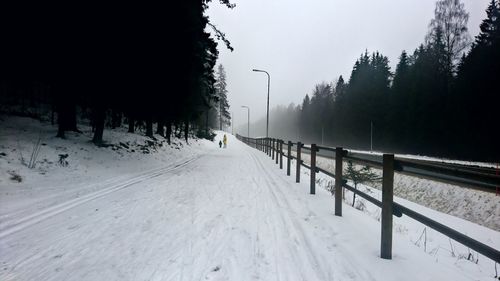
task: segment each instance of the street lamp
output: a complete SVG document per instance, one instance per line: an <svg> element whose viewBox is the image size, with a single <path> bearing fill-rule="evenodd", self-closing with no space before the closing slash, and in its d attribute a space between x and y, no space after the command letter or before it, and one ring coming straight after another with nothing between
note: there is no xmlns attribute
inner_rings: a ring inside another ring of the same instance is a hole
<svg viewBox="0 0 500 281"><path fill-rule="evenodd" d="M269 120L269 99L270 81L270 76L268 72L263 70L255 69L252 70L255 72L263 72L267 74L268 78L268 87L267 104L267 113L266 130L266 138L270 135L268 134Z"/></svg>
<svg viewBox="0 0 500 281"><path fill-rule="evenodd" d="M247 136L249 139L250 135L249 133L250 129L249 123L250 115L250 108L247 106L241 106L242 108L246 108L248 113L247 130Z"/></svg>

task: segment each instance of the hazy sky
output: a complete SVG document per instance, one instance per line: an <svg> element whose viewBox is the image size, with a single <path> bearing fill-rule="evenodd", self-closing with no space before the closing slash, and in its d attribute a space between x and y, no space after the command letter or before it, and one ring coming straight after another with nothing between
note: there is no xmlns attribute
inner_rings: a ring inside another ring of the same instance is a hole
<svg viewBox="0 0 500 281"><path fill-rule="evenodd" d="M267 77L264 73L251 72L254 67L269 71L271 76L270 109L279 104L300 103L305 95L311 92L316 83L335 81L341 74L347 82L355 61L364 50L377 51L388 57L393 71L403 49L410 53L423 42L430 21L434 14L435 1L425 0L231 0L237 6L231 10L215 0L210 5L208 13L212 22L225 33L234 48L233 53L226 49L221 41L219 45L219 63L223 64L227 71L230 109L234 114L235 128L247 121L246 109L240 107L245 104L251 108L251 122L263 117L266 111ZM466 10L470 13L469 24L469 32L472 37L478 34L480 22L484 19L489 0L463 0Z"/></svg>

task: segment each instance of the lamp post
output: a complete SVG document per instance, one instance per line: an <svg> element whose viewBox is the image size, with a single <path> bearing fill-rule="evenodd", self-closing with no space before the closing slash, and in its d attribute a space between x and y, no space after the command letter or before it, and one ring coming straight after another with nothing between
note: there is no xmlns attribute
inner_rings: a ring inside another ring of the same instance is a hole
<svg viewBox="0 0 500 281"><path fill-rule="evenodd" d="M250 131L249 121L250 117L250 108L247 106L241 106L242 108L246 108L247 110L248 115L247 124L247 136L249 139L250 135L249 133Z"/></svg>
<svg viewBox="0 0 500 281"><path fill-rule="evenodd" d="M268 131L269 123L269 100L270 82L270 76L268 72L263 70L255 69L252 70L255 72L263 72L267 74L268 78L268 86L267 103L267 113L266 130L266 138L269 137Z"/></svg>

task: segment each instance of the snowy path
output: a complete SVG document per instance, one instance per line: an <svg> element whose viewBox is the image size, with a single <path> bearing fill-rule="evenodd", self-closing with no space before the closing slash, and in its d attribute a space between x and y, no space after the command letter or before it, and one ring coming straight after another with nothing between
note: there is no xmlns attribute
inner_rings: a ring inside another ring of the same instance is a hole
<svg viewBox="0 0 500 281"><path fill-rule="evenodd" d="M309 195L307 183L297 184L263 154L229 137L229 149L212 149L203 155L163 169L148 172L124 182L110 184L104 189L23 217L16 217L0 228L0 280L470 280L451 268L439 264L395 234L394 261L379 259L379 223L357 210L345 208L343 218L333 216L333 200L325 191L319 190L317 195Z"/></svg>

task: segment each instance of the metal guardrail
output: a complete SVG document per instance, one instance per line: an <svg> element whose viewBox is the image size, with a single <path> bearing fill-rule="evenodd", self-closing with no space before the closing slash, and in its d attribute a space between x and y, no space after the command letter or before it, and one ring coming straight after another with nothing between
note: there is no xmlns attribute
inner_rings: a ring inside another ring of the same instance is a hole
<svg viewBox="0 0 500 281"><path fill-rule="evenodd" d="M296 165L296 182L300 182L300 168L304 167L312 171L310 175L311 194L315 194L315 179L316 173L321 172L328 176L335 178L335 194L342 194L341 188L345 188L351 191L382 209L381 226L382 230L381 247L381 258L392 259L392 215L399 216L406 215L447 236L500 264L500 251L463 234L447 226L429 218L393 201L393 181L394 171L412 174L407 169L413 165L426 165L414 160L395 158L393 154L383 154L381 161L373 156L367 160L362 154L349 152L339 147L334 148L312 145L308 147L299 142L295 144L297 157L291 154L292 143L277 139L265 138L253 139L237 135L238 139L266 153L273 158L276 153L276 164L278 164L278 154L280 158L280 166L282 170L282 157L287 158L287 175L290 175L290 162L293 158L301 165ZM346 180L342 176L342 164L344 159L365 165L383 169L382 188L382 201L375 198L347 184ZM330 172L316 165L316 153L322 150L335 152L335 173ZM342 216L342 202L341 196L335 196L335 215ZM311 154L311 165L307 165L301 160L302 148ZM450 170L450 167L432 167L435 173L444 170ZM283 146L286 142L288 154L284 155ZM464 171L459 171L451 169L455 173L464 173ZM455 180L451 177L450 181ZM432 177L440 177L435 175Z"/></svg>
<svg viewBox="0 0 500 281"><path fill-rule="evenodd" d="M494 192L499 193L500 181L500 175L498 175L496 170L491 168L471 167L453 163L448 163L436 162L425 160L410 159L401 157L395 157L395 171L402 174L419 177L469 188L478 189L489 192ZM380 169L382 166L382 155L375 155L367 153L353 152L350 150L344 159L360 165L366 165ZM318 146L320 150L318 156L335 160L335 156L330 153L321 153L321 151L327 151L331 152L336 149L330 147Z"/></svg>

